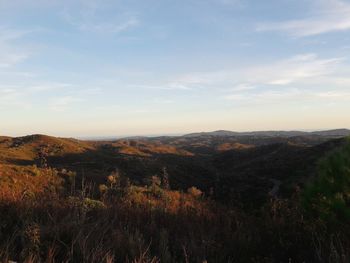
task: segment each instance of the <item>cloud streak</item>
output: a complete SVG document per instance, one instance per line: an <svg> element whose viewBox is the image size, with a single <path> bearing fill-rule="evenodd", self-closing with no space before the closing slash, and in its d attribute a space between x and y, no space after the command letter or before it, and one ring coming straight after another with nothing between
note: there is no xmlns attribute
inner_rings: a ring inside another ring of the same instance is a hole
<svg viewBox="0 0 350 263"><path fill-rule="evenodd" d="M179 82L172 82L168 83L153 85L131 85L131 87L136 88L148 89L152 90L156 90L175 91L188 91L192 90L192 87L191 87L185 83Z"/></svg>
<svg viewBox="0 0 350 263"><path fill-rule="evenodd" d="M133 14L116 11L115 10L116 14L111 18L103 18L103 16L99 15L99 8L103 6L96 1L82 1L79 6L80 10L72 14L71 12L72 6L67 6L62 14L63 19L70 24L80 30L102 34L118 34L127 31L140 25L140 20Z"/></svg>
<svg viewBox="0 0 350 263"><path fill-rule="evenodd" d="M3 68L8 68L13 66L25 60L30 57L30 52L24 49L25 48L20 48L13 44L14 41L20 39L25 35L31 32L32 31L22 31L14 30L2 27L0 27L0 69Z"/></svg>
<svg viewBox="0 0 350 263"><path fill-rule="evenodd" d="M135 17L130 17L128 18L127 18L123 21L117 22L111 23L113 22L105 22L101 23L89 21L80 21L76 20L73 18L66 18L67 21L71 24L79 29L79 30L84 31L88 31L103 34L103 33L118 34L129 30L136 27L140 24L140 21Z"/></svg>
<svg viewBox="0 0 350 263"><path fill-rule="evenodd" d="M350 98L348 90L350 81L346 71L339 70L345 67L345 58L340 57L326 58L321 58L316 54L310 53L308 54L301 54L285 59L269 63L241 68L229 69L210 72L204 72L187 74L178 78L177 82L195 91L195 87L200 87L206 89L209 94L216 94L224 100L234 102L235 105L246 106L273 104L282 104L294 102L302 103L310 101L324 103L328 100L335 101L348 101Z"/></svg>
<svg viewBox="0 0 350 263"><path fill-rule="evenodd" d="M271 105L275 104L282 105L288 104L292 102L296 103L300 105L307 105L311 102L318 102L323 104L328 103L350 102L350 92L346 90L330 90L314 92L310 90L306 90L293 88L289 88L284 90L279 90L273 89L263 90L256 93L235 93L229 94L224 96L223 99L233 102L237 106L267 105Z"/></svg>
<svg viewBox="0 0 350 263"><path fill-rule="evenodd" d="M80 102L83 100L80 98L76 98L72 96L64 96L62 97L56 98L52 100L51 101L49 107L50 109L54 111L61 112L65 111L71 107L73 105L78 102Z"/></svg>
<svg viewBox="0 0 350 263"><path fill-rule="evenodd" d="M322 1L317 1L317 12L309 17L304 19L284 21L274 22L262 23L257 26L257 31L263 32L266 31L276 31L285 32L290 35L294 37L304 37L317 35L326 33L350 30L350 4L344 1L336 0L324 0Z"/></svg>
<svg viewBox="0 0 350 263"><path fill-rule="evenodd" d="M219 86L234 88L238 90L247 89L252 89L252 87L264 85L283 86L301 82L312 79L316 80L321 77L329 76L336 72L340 65L344 60L344 58L330 58L324 59L320 58L315 54L301 54L290 58L271 63L253 66L245 68L228 69L209 72L203 72L187 74L179 77L177 80L178 85L182 85L190 88L194 86L202 86L207 87L214 86L218 87Z"/></svg>

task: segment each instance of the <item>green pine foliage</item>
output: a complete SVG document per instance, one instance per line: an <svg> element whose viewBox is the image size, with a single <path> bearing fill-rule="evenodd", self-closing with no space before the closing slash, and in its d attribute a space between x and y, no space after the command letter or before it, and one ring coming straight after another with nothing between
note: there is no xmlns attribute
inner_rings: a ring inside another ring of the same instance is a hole
<svg viewBox="0 0 350 263"><path fill-rule="evenodd" d="M302 202L307 213L315 217L319 216L321 220L332 225L336 225L339 223L345 223L349 222L350 216L350 138L348 141L342 148L336 150L320 161L317 178L304 190Z"/></svg>

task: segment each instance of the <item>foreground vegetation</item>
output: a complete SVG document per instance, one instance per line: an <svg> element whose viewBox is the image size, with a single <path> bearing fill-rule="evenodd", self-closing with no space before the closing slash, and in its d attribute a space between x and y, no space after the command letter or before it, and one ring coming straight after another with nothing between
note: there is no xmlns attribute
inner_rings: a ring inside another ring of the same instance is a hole
<svg viewBox="0 0 350 263"><path fill-rule="evenodd" d="M320 162L318 177L303 190L296 190L292 198L284 199L273 198L260 208L248 211L236 206L220 204L193 186L185 192L170 190L166 169L161 177L153 176L143 186L131 184L127 178L116 171L106 178L106 182L98 186L82 181L77 181L73 172L32 166L20 169L16 167L5 167L9 174L1 174L0 205L0 261L37 262L350 262L349 200L350 186L350 146L348 144Z"/></svg>

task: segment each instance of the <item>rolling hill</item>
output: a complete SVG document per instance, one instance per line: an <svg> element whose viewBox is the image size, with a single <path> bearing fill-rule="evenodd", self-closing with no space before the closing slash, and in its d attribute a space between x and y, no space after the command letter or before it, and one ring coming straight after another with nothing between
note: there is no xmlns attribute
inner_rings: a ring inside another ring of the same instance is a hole
<svg viewBox="0 0 350 263"><path fill-rule="evenodd" d="M206 134L201 133L176 137L130 138L108 141L88 141L66 138L58 138L42 135L33 135L15 138L7 137L0 137L0 162L3 171L13 171L14 167L47 166L60 170L68 170L76 172L79 180L83 178L96 184L103 182L108 175L117 169L134 183L141 185L149 178L154 175L161 175L164 168L168 170L171 187L175 189L186 189L191 186L195 186L223 201L239 198L245 202L254 202L266 200L277 179L280 186L276 192L280 195L285 195L293 191L295 187L302 185L313 175L313 168L318 160L328 152L342 144L343 139L334 139L349 133L348 129L310 133L298 132L274 132L234 133L222 131Z"/></svg>

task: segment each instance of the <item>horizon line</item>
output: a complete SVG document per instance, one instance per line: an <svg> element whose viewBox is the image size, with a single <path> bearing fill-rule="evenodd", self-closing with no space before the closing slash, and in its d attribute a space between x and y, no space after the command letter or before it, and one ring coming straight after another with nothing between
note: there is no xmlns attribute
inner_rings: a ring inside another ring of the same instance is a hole
<svg viewBox="0 0 350 263"><path fill-rule="evenodd" d="M37 135L41 135L53 137L64 138L72 138L80 140L91 140L96 139L94 140L111 139L118 139L138 137L146 137L150 138L159 137L178 137L191 134L203 133L224 132L244 133L265 132L303 132L307 133L327 131L346 130L350 130L350 128L346 128L342 128L311 129L277 129L255 130L245 130L241 131L235 130L221 129L205 131L182 132L178 133L156 133L140 134L118 135L95 135L77 136L73 136L49 135L49 133L31 133L23 135L0 135L0 137L12 137L10 138L23 137Z"/></svg>

